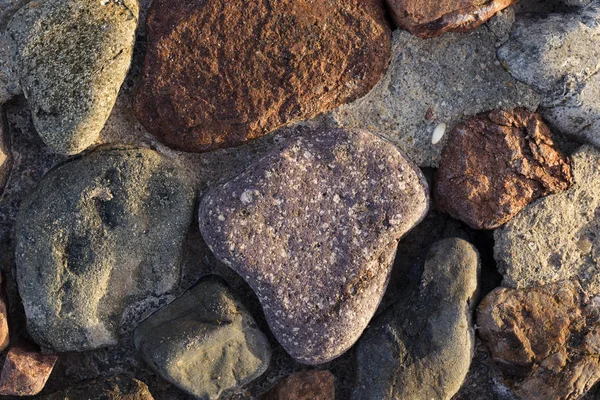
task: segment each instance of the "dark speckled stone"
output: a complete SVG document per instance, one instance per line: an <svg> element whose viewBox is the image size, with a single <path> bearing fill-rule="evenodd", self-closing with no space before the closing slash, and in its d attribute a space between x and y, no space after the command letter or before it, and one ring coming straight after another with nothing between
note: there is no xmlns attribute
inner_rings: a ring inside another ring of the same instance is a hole
<svg viewBox="0 0 600 400"><path fill-rule="evenodd" d="M422 219L428 210L428 194L426 181L419 170L391 144L365 131L332 129L302 133L279 150L272 152L232 180L209 190L202 199L199 213L200 229L205 240L217 257L244 277L259 297L272 332L290 355L298 361L309 364L324 363L344 353L358 338L375 312L387 285L392 262L399 239Z"/></svg>

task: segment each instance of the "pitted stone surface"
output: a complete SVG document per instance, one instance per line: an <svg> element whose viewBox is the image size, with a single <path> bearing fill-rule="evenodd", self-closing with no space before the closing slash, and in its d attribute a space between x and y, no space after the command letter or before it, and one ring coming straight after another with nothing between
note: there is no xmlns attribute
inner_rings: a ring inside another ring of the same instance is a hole
<svg viewBox="0 0 600 400"><path fill-rule="evenodd" d="M584 146L572 156L572 166L574 185L567 191L542 198L529 205L503 227L494 231L495 243L494 251L499 270L504 274L503 285L516 288L532 287L572 278L578 278L586 289L593 294L600 294L600 150L590 146Z"/></svg>
<svg viewBox="0 0 600 400"><path fill-rule="evenodd" d="M273 152L227 183L209 190L202 199L199 214L200 228L204 239L216 256L244 277L257 294L273 333L289 354L300 362L314 364L326 362L342 354L356 341L374 313L385 289L398 240L425 216L428 208L427 185L419 170L392 145L365 131L331 129L309 132L294 138L280 151Z"/></svg>
<svg viewBox="0 0 600 400"><path fill-rule="evenodd" d="M485 25L470 33L448 33L441 37L424 40L399 29L393 33L392 60L387 73L368 95L350 104L340 107L331 114L341 126L365 129L378 133L391 141L407 154L417 165L437 167L445 139L436 144L432 144L432 133L439 124L444 123L449 131L462 120L478 113L499 108L510 109L522 106L532 111L536 109L539 101L537 96L530 88L511 77L497 61L495 45L497 38Z"/></svg>
<svg viewBox="0 0 600 400"><path fill-rule="evenodd" d="M22 204L17 221L15 253L19 291L26 312L28 333L41 345L60 351L78 351L116 344L120 333L131 330L139 320L168 301L180 278L180 254L193 214L195 188L184 171L152 150L128 148L124 149L101 149L51 170Z"/></svg>
<svg viewBox="0 0 600 400"><path fill-rule="evenodd" d="M386 0L390 14L397 26L423 38L427 38L440 35L445 32L452 31L458 31L462 32L474 29L484 23L498 12L499 12L518 0L447 0L441 1L419 0Z"/></svg>
<svg viewBox="0 0 600 400"><path fill-rule="evenodd" d="M540 197L568 189L572 183L570 160L556 149L551 138L551 132L543 122L540 116L523 109L517 109L512 112L500 110L480 114L456 126L449 135L448 141L443 151L440 166L436 173L433 186L436 205L454 217L465 222L475 229L493 229L507 222L529 203Z"/></svg>
<svg viewBox="0 0 600 400"><path fill-rule="evenodd" d="M388 64L390 51L390 31L385 20L380 0L330 0L326 2L313 0L248 1L243 0L188 1L172 0L157 0L151 4L147 24L148 46L140 83L134 102L136 113L143 125L163 143L178 150L198 152L236 145L262 136L283 125L310 118L364 95L377 83Z"/></svg>
<svg viewBox="0 0 600 400"><path fill-rule="evenodd" d="M97 0L44 0L29 2L14 15L7 28L12 45L13 68L18 75L20 86L28 100L35 126L43 141L58 153L75 154L81 152L96 140L114 105L122 83L129 68L133 51L138 14L138 4L136 0L103 1Z"/></svg>
<svg viewBox="0 0 600 400"><path fill-rule="evenodd" d="M452 238L436 242L429 250L426 257L420 283L414 287L398 302L373 321L356 346L357 374L357 384L352 396L352 400L421 400L425 399L450 400L461 386L469 368L474 351L475 335L471 318L477 293L480 264L479 254L473 245L461 239Z"/></svg>

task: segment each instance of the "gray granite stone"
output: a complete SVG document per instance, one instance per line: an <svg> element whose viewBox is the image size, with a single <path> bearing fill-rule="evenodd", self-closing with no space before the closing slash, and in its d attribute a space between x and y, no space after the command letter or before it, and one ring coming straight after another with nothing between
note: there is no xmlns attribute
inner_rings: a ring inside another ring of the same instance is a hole
<svg viewBox="0 0 600 400"><path fill-rule="evenodd" d="M209 189L201 201L199 214L200 228L205 241L217 257L244 277L259 297L272 332L290 355L301 363L316 364L326 362L342 354L357 340L377 308L386 286L398 240L425 216L428 208L428 193L426 181L418 169L392 145L367 132L358 130L325 129L305 132L287 143L282 150L276 149L235 178L225 184Z"/></svg>
<svg viewBox="0 0 600 400"><path fill-rule="evenodd" d="M252 317L219 279L208 277L180 297L142 322L135 331L135 344L144 359L165 379L189 394L201 399L217 399L243 386L265 372L269 365L271 349L267 338L258 328Z"/></svg>
<svg viewBox="0 0 600 400"><path fill-rule="evenodd" d="M459 390L468 371L474 352L475 338L471 314L475 305L480 265L478 252L472 245L461 239L446 239L433 245L428 252L419 286L375 320L360 340L356 348L357 368L357 383L352 400L390 400L394 399L413 400L431 399L448 400Z"/></svg>
<svg viewBox="0 0 600 400"><path fill-rule="evenodd" d="M45 142L56 151L65 154L75 154L81 152L95 141L112 109L131 62L138 16L138 5L136 0L103 1L95 0L44 0L30 2L16 13L8 24L7 31L11 41L13 68L18 74L20 86L28 100L37 131Z"/></svg>
<svg viewBox="0 0 600 400"><path fill-rule="evenodd" d="M437 166L445 140L432 145L432 134L436 126L444 122L448 131L464 118L481 112L499 108L507 109L522 106L534 111L538 105L538 97L530 88L518 82L508 74L497 60L495 52L496 35L485 25L470 33L450 33L438 38L421 39L398 29L393 35L391 64L386 74L368 95L352 103L335 110L332 115L341 126L367 129L382 135L400 148L419 166ZM495 34L502 33L499 27Z"/></svg>
<svg viewBox="0 0 600 400"><path fill-rule="evenodd" d="M139 320L167 302L180 280L180 259L183 242L192 219L195 189L187 175L174 164L150 149L102 149L60 166L49 172L21 205L16 228L16 250L17 280L27 319L28 332L40 345L60 351L78 351L116 344L120 334L132 329Z"/></svg>

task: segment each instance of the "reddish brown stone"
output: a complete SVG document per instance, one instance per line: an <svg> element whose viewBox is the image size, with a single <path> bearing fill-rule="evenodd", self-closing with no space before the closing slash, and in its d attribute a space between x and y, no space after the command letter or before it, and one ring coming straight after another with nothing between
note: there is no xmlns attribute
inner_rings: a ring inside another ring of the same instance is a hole
<svg viewBox="0 0 600 400"><path fill-rule="evenodd" d="M10 339L8 323L8 318L7 301L3 285L2 275L0 273L0 351L4 350L8 347Z"/></svg>
<svg viewBox="0 0 600 400"><path fill-rule="evenodd" d="M272 389L267 393L261 397L261 400L335 400L334 376L328 371L317 371L313 370L296 373L283 379Z"/></svg>
<svg viewBox="0 0 600 400"><path fill-rule="evenodd" d="M38 394L44 387L51 373L58 356L54 355L42 355L30 346L26 345L20 345L11 348L6 358L0 377L0 395L29 396Z"/></svg>
<svg viewBox="0 0 600 400"><path fill-rule="evenodd" d="M423 38L435 37L449 31L457 31L461 32L471 30L483 24L495 14L518 0L443 0L439 1L423 0L386 0L392 17L397 26Z"/></svg>
<svg viewBox="0 0 600 400"><path fill-rule="evenodd" d="M380 0L286 0L249 2L245 0L157 0L152 3L147 22L148 46L140 83L134 99L134 109L142 124L160 140L169 146L184 151L199 152L236 145L260 137L281 126L298 120L310 118L364 95L377 83L388 64L391 48L391 34L384 17Z"/></svg>
<svg viewBox="0 0 600 400"><path fill-rule="evenodd" d="M523 290L498 288L491 292L480 304L477 317L478 331L504 375L508 383L520 398L531 400L549 400L580 399L600 378L600 297L590 298L576 282L564 281L555 284Z"/></svg>
<svg viewBox="0 0 600 400"><path fill-rule="evenodd" d="M441 157L440 166L434 178L434 198L438 208L465 222L475 229L493 229L507 222L529 203L538 198L549 194L568 189L572 184L571 164L569 159L554 147L549 129L542 121L539 115L523 109L518 109L512 112L500 110L479 114L466 122L458 125L451 131Z"/></svg>

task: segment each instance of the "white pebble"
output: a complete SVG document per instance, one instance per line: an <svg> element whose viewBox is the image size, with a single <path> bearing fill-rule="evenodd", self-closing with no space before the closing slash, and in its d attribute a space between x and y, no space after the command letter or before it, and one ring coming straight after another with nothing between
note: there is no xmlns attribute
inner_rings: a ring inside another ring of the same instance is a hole
<svg viewBox="0 0 600 400"><path fill-rule="evenodd" d="M439 123L435 128L433 132L432 139L432 144L437 144L442 138L445 133L446 129L446 124L444 123Z"/></svg>

